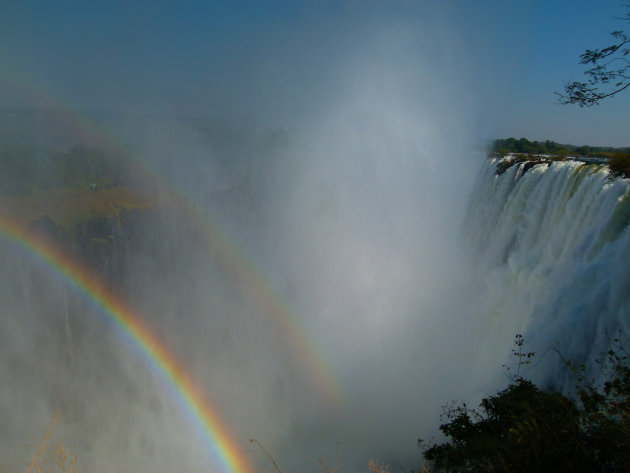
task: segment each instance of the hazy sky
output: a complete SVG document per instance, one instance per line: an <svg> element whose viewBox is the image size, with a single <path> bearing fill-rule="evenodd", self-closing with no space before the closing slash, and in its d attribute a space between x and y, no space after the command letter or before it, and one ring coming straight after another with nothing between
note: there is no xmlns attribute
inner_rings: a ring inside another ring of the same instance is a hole
<svg viewBox="0 0 630 473"><path fill-rule="evenodd" d="M578 55L586 49L609 45L610 31L628 26L614 17L624 14L617 0L432 2L428 1L304 1L226 2L32 2L4 2L0 19L0 106L36 106L67 105L84 109L94 108L133 111L241 117L254 117L270 125L293 125L317 115L322 105L335 100L341 84L351 88L374 70L416 83L419 89L436 88L436 97L455 97L470 118L477 138L517 136L583 144L628 146L630 92L590 110L558 105L554 94L566 80L581 78Z"/></svg>

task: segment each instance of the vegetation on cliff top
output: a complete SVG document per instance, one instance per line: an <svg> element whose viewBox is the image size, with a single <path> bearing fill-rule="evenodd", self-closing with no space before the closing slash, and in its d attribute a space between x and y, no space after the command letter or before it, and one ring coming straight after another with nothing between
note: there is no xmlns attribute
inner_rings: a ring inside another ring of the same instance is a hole
<svg viewBox="0 0 630 473"><path fill-rule="evenodd" d="M496 139L491 143L489 152L503 156L510 153L520 153L536 155L591 157L609 158L619 155L630 155L630 148L626 147L621 148L589 146L585 145L581 146L576 146L568 144L561 144L548 140L543 142L539 141L530 141L525 138L516 139L512 137L504 139Z"/></svg>
<svg viewBox="0 0 630 473"><path fill-rule="evenodd" d="M106 155L100 150L83 146L76 146L66 150L52 150L31 144L17 143L6 143L0 146L0 209L24 226L45 216L67 231L71 231L77 223L94 218L118 218L120 211L133 209L144 210L152 205L151 201L123 184L124 170L120 162Z"/></svg>
<svg viewBox="0 0 630 473"><path fill-rule="evenodd" d="M630 148L623 148L584 146L577 146L565 144L559 144L548 140L544 142L530 141L525 138L496 139L490 145L488 154L492 157L504 157L510 154L514 156L512 160L499 165L497 169L499 175L513 165L522 162L528 162L532 165L555 160L561 160L568 157L585 158L597 158L606 160L613 178L630 177Z"/></svg>

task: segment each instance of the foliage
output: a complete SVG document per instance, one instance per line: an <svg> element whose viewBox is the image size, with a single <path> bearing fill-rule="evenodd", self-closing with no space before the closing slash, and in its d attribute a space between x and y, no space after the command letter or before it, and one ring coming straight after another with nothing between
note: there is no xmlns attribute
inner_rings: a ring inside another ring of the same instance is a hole
<svg viewBox="0 0 630 473"><path fill-rule="evenodd" d="M384 464L383 462L378 459L370 459L368 463L368 471L371 473L388 473L390 472L389 465Z"/></svg>
<svg viewBox="0 0 630 473"><path fill-rule="evenodd" d="M434 463L437 471L498 472L563 471L594 471L586 447L586 439L580 435L579 421L576 410L570 400L557 393L547 393L538 389L534 384L524 379L520 379L496 395L483 399L481 403L481 410L470 409L465 405L450 408L447 414L449 422L440 426L440 430L453 440L441 445L434 445L424 452L425 458Z"/></svg>
<svg viewBox="0 0 630 473"><path fill-rule="evenodd" d="M566 155L570 153L569 148L565 145L560 145L552 141L548 140L544 142L530 141L525 138L516 139L511 137L506 139L497 139L492 143L490 151L503 156L509 153L543 154L550 155Z"/></svg>
<svg viewBox="0 0 630 473"><path fill-rule="evenodd" d="M610 171L612 177L621 177L630 178L630 153L620 153L611 157L608 162Z"/></svg>
<svg viewBox="0 0 630 473"><path fill-rule="evenodd" d="M46 472L51 473L77 473L76 461L76 456L73 456L59 443L54 454L50 453L48 449L47 443L52 434L59 415L57 413L50 423L45 433L42 441L39 447L33 457L27 473L31 473L35 471L38 473Z"/></svg>
<svg viewBox="0 0 630 473"><path fill-rule="evenodd" d="M536 155L556 156L560 157L569 156L574 156L603 157L610 158L622 154L630 154L630 148L595 147L593 146L577 146L566 144L561 144L548 140L543 142L537 141L530 141L525 138L516 139L510 136L510 138L494 140L490 145L489 154L495 156L502 157L508 154L513 153Z"/></svg>
<svg viewBox="0 0 630 473"><path fill-rule="evenodd" d="M580 404L584 431L588 438L590 446L596 453L598 463L607 467L606 472L630 471L630 355L621 342L619 338L614 338L611 348L607 353L606 363L601 363L609 376L601 385L587 379L582 373L579 377L578 399Z"/></svg>
<svg viewBox="0 0 630 473"><path fill-rule="evenodd" d="M603 383L588 382L583 375L578 377L578 394L576 399L569 398L558 392L546 391L520 376L520 368L513 377L508 387L482 400L478 409L469 408L466 404L455 404L445 409L444 415L447 421L439 427L448 440L441 444L434 444L423 451L425 458L433 463L434 471L457 472L610 472L627 472L630 467L630 365L628 355L616 339L617 345L610 350L606 367L607 377ZM532 353L522 353L523 339L517 337L518 367L531 361Z"/></svg>
<svg viewBox="0 0 630 473"><path fill-rule="evenodd" d="M630 36L620 29L611 33L614 43L601 49L587 50L580 56L580 63L590 68L585 71L586 82L576 81L565 83L564 92L558 94L562 104L576 104L581 107L596 105L602 100L612 96L624 90L630 86L630 62L627 57L630 53ZM630 5L625 3L626 13L621 19L626 21L630 20Z"/></svg>

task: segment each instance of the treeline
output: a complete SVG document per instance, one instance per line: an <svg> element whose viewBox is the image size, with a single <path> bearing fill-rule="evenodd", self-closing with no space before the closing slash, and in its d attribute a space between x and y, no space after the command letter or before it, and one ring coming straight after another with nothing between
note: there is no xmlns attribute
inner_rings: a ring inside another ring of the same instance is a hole
<svg viewBox="0 0 630 473"><path fill-rule="evenodd" d="M539 141L530 141L525 138L518 139L511 137L510 138L494 140L491 144L490 149L490 153L496 153L503 156L510 153L541 154L559 156L573 156L604 157L609 158L621 154L630 155L630 147L620 148L588 146L587 145L577 146L566 144L561 144L548 140L543 142Z"/></svg>
<svg viewBox="0 0 630 473"><path fill-rule="evenodd" d="M87 189L95 190L99 188L110 187L116 185L121 175L121 167L116 161L106 157L104 153L98 150L83 146L76 146L66 151L52 151L35 145L15 143L6 143L0 146L0 194L9 195L19 195L62 188Z"/></svg>
<svg viewBox="0 0 630 473"><path fill-rule="evenodd" d="M553 158L582 157L603 158L607 160L612 177L630 178L630 148L626 147L619 148L588 146L577 146L566 144L561 144L548 140L543 142L537 141L530 141L525 138L516 139L510 136L510 138L493 140L489 148L489 156L496 157L503 157L509 154L519 154L521 159L539 158L543 155Z"/></svg>

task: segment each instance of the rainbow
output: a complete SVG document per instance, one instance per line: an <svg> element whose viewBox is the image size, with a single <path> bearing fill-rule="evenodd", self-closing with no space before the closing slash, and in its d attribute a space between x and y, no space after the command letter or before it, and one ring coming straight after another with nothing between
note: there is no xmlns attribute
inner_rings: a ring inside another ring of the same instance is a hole
<svg viewBox="0 0 630 473"><path fill-rule="evenodd" d="M188 218L224 271L232 277L256 303L261 313L270 320L283 339L298 373L303 373L305 378L329 407L338 408L343 402L343 388L325 355L321 352L296 313L279 296L272 286L242 252L230 242L218 225L182 191L169 184L167 178L157 174L146 159L142 159L132 148L110 132L87 117L73 111L42 85L36 85L30 77L18 76L16 67L10 68L6 59L0 63L0 72L10 79L13 87L41 108L59 111L66 125L70 127L73 133L106 152L125 157L135 164L133 171L146 188L149 195L160 195L160 202L166 202L170 209Z"/></svg>
<svg viewBox="0 0 630 473"><path fill-rule="evenodd" d="M256 267L238 250L210 220L204 217L204 213L187 200L171 191L173 199L178 205L178 215L186 215L189 221L193 222L214 256L215 260L228 275L238 282L248 295L255 301L257 309L266 317L270 319L274 326L281 334L298 370L305 372L309 381L329 406L338 407L343 401L342 389L329 364L319 351L298 317L276 294L271 285L258 271Z"/></svg>
<svg viewBox="0 0 630 473"><path fill-rule="evenodd" d="M203 431L221 465L223 471L237 473L251 473L251 468L216 411L181 364L172 355L163 344L151 331L142 320L127 307L91 273L46 240L26 230L10 217L0 215L0 232L4 237L36 258L65 279L67 283L89 298L97 308L119 327L135 344L159 373L165 377L183 402L191 416Z"/></svg>

